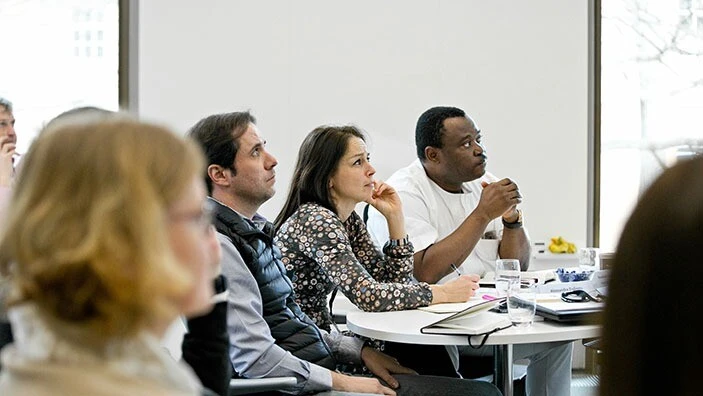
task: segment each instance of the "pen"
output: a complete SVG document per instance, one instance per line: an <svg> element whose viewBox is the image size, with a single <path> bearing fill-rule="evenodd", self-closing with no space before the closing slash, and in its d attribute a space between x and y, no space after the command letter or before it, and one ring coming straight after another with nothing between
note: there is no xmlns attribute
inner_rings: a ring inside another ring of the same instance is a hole
<svg viewBox="0 0 703 396"><path fill-rule="evenodd" d="M455 265L456 264L452 263L450 265L453 270L455 271L458 276L461 276L462 274L459 270Z"/></svg>

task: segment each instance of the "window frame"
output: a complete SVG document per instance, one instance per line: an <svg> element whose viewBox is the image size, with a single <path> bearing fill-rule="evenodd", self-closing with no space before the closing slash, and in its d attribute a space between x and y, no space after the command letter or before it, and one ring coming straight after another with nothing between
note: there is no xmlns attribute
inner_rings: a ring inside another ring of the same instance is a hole
<svg viewBox="0 0 703 396"><path fill-rule="evenodd" d="M587 234L587 242L588 246L600 247L600 205L601 163L601 22L602 18L601 7L602 0L589 0L589 46L588 63L589 85L588 90L589 94L588 157L588 171L587 175L588 187Z"/></svg>
<svg viewBox="0 0 703 396"><path fill-rule="evenodd" d="M121 110L137 114L138 104L138 21L138 8L139 4L138 0L118 0L119 14L119 36L118 73L118 103Z"/></svg>

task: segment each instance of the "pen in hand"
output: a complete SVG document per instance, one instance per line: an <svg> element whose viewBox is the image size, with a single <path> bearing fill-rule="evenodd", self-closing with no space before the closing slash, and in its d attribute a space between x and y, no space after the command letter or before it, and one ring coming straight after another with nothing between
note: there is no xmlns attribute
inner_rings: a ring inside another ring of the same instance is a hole
<svg viewBox="0 0 703 396"><path fill-rule="evenodd" d="M459 270L454 263L451 263L450 265L451 267L455 272L458 276L461 276L462 274Z"/></svg>

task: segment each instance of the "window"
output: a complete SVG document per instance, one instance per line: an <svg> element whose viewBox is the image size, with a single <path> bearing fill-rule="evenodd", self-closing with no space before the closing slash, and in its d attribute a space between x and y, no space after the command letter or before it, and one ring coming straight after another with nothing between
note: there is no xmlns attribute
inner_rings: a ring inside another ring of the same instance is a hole
<svg viewBox="0 0 703 396"><path fill-rule="evenodd" d="M703 129L700 116L703 112L703 19L703 2L698 0L663 1L645 0L601 0L600 137L600 190L598 244L604 250L613 251L618 241L620 233L638 198L662 170L680 160L703 152Z"/></svg>
<svg viewBox="0 0 703 396"><path fill-rule="evenodd" d="M0 74L3 78L0 87L0 95L13 102L18 138L18 152L24 153L42 125L58 114L73 107L90 105L112 110L119 109L119 84L118 73L119 51L119 0L65 0L59 1L26 0L6 2L0 8L0 37L21 37L21 40L3 40L3 52L12 55L12 62L0 62ZM103 15L102 20L90 19L90 15ZM105 32L100 41L101 34L97 32L98 42L92 31Z"/></svg>

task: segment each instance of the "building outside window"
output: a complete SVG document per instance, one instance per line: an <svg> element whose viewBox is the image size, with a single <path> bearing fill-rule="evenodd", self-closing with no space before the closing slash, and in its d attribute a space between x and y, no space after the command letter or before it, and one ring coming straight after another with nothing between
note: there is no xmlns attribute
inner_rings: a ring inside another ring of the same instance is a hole
<svg viewBox="0 0 703 396"><path fill-rule="evenodd" d="M18 152L24 153L35 136L46 122L63 111L79 106L96 106L111 110L119 110L118 66L119 62L119 0L0 0L0 36L7 38L3 43L3 50L8 59L0 64L0 95L13 102L18 138ZM99 31L97 41L91 31ZM102 15L102 18L91 18L90 15Z"/></svg>
<svg viewBox="0 0 703 396"><path fill-rule="evenodd" d="M703 152L703 20L703 0L601 0L601 111L600 130L601 136L600 193L599 245L603 250L614 251L621 231L639 196L662 171L676 162Z"/></svg>

